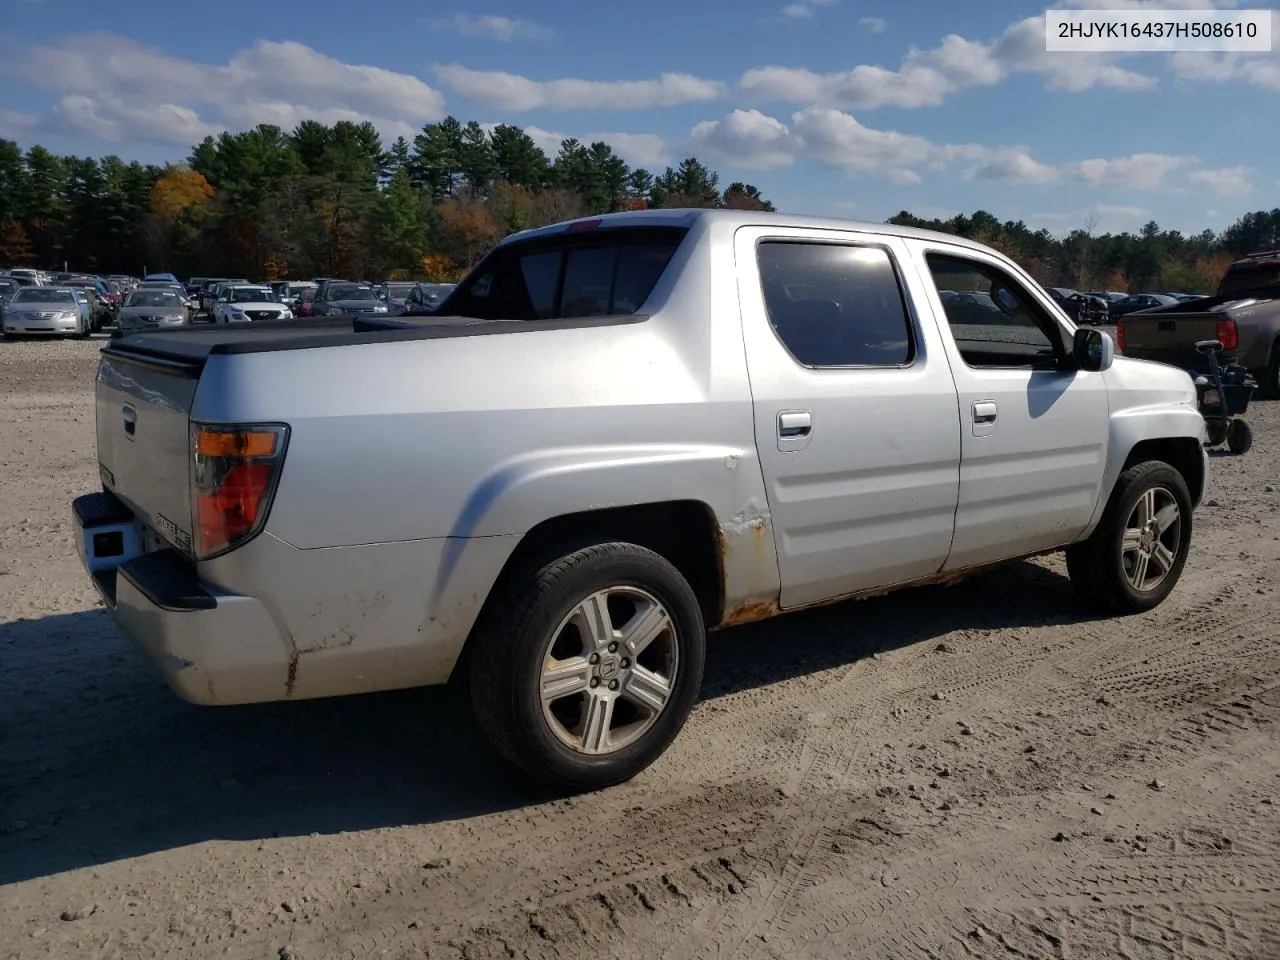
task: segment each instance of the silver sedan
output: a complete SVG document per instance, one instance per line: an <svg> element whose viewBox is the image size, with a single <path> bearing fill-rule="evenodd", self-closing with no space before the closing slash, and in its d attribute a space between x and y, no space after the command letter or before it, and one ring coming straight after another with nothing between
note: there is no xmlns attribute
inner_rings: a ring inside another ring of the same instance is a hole
<svg viewBox="0 0 1280 960"><path fill-rule="evenodd" d="M116 322L119 332L125 333L143 329L180 327L188 324L189 316L185 298L174 289L141 287L128 295L117 316Z"/></svg>
<svg viewBox="0 0 1280 960"><path fill-rule="evenodd" d="M93 328L87 310L82 309L81 303L72 289L53 287L25 287L18 291L5 306L3 312L3 333L6 339L17 336L42 335L89 337Z"/></svg>

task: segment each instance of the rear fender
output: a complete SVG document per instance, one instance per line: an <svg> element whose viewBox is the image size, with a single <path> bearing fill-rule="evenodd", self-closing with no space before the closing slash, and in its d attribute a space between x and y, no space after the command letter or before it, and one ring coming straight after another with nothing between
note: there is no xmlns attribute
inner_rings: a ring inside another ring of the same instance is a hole
<svg viewBox="0 0 1280 960"><path fill-rule="evenodd" d="M776 604L780 586L777 557L760 464L753 448L695 444L642 444L562 448L514 458L499 465L477 485L454 524L433 588L437 597L446 593L472 538L524 534L542 522L565 515L644 504L696 500L704 503L715 517L724 602L727 611L754 602Z"/></svg>

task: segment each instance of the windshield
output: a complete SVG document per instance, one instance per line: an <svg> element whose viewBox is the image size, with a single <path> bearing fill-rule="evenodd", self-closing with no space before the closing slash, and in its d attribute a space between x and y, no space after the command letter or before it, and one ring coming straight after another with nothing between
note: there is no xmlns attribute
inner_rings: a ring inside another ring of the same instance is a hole
<svg viewBox="0 0 1280 960"><path fill-rule="evenodd" d="M414 284L410 283L394 283L386 285L387 297L394 299L403 299L407 297L414 288Z"/></svg>
<svg viewBox="0 0 1280 960"><path fill-rule="evenodd" d="M74 297L71 292L63 290L52 290L41 288L25 288L15 294L12 303L75 303Z"/></svg>
<svg viewBox="0 0 1280 960"><path fill-rule="evenodd" d="M126 302L126 307L136 307L140 306L180 308L183 304L181 298L174 292L150 289L136 291L130 295Z"/></svg>
<svg viewBox="0 0 1280 960"><path fill-rule="evenodd" d="M231 289L229 298L231 302L279 302L279 297L267 287L243 287Z"/></svg>
<svg viewBox="0 0 1280 960"><path fill-rule="evenodd" d="M377 298L372 288L366 285L349 284L335 284L329 287L326 298L331 301L354 301L373 300Z"/></svg>

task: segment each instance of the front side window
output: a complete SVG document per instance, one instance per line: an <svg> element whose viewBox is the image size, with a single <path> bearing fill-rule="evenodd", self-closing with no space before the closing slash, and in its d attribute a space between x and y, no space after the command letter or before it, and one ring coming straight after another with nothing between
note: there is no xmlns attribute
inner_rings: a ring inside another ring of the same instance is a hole
<svg viewBox="0 0 1280 960"><path fill-rule="evenodd" d="M811 367L901 366L910 363L914 356L914 342L902 290L889 252L880 247L818 242L768 241L759 244L756 252L769 320L781 342L798 363Z"/></svg>
<svg viewBox="0 0 1280 960"><path fill-rule="evenodd" d="M1060 327L1020 283L998 268L961 257L930 253L926 258L935 287L956 292L954 297L941 299L951 333L966 364L975 367L1056 368L1064 355Z"/></svg>
<svg viewBox="0 0 1280 960"><path fill-rule="evenodd" d="M440 313L482 319L541 320L636 314L657 285L686 232L683 228L649 228L599 230L588 234L560 236L510 244L494 251L440 304Z"/></svg>

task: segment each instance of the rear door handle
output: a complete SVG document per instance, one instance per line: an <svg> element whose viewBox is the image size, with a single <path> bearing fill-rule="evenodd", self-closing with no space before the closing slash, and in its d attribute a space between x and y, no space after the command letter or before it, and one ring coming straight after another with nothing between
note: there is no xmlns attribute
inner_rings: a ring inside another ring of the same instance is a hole
<svg viewBox="0 0 1280 960"><path fill-rule="evenodd" d="M778 434L780 438L790 438L807 436L812 431L812 417L810 411L791 411L778 413Z"/></svg>
<svg viewBox="0 0 1280 960"><path fill-rule="evenodd" d="M974 401L972 408L973 422L976 424L992 423L996 421L998 413L997 405L994 401L986 400Z"/></svg>

